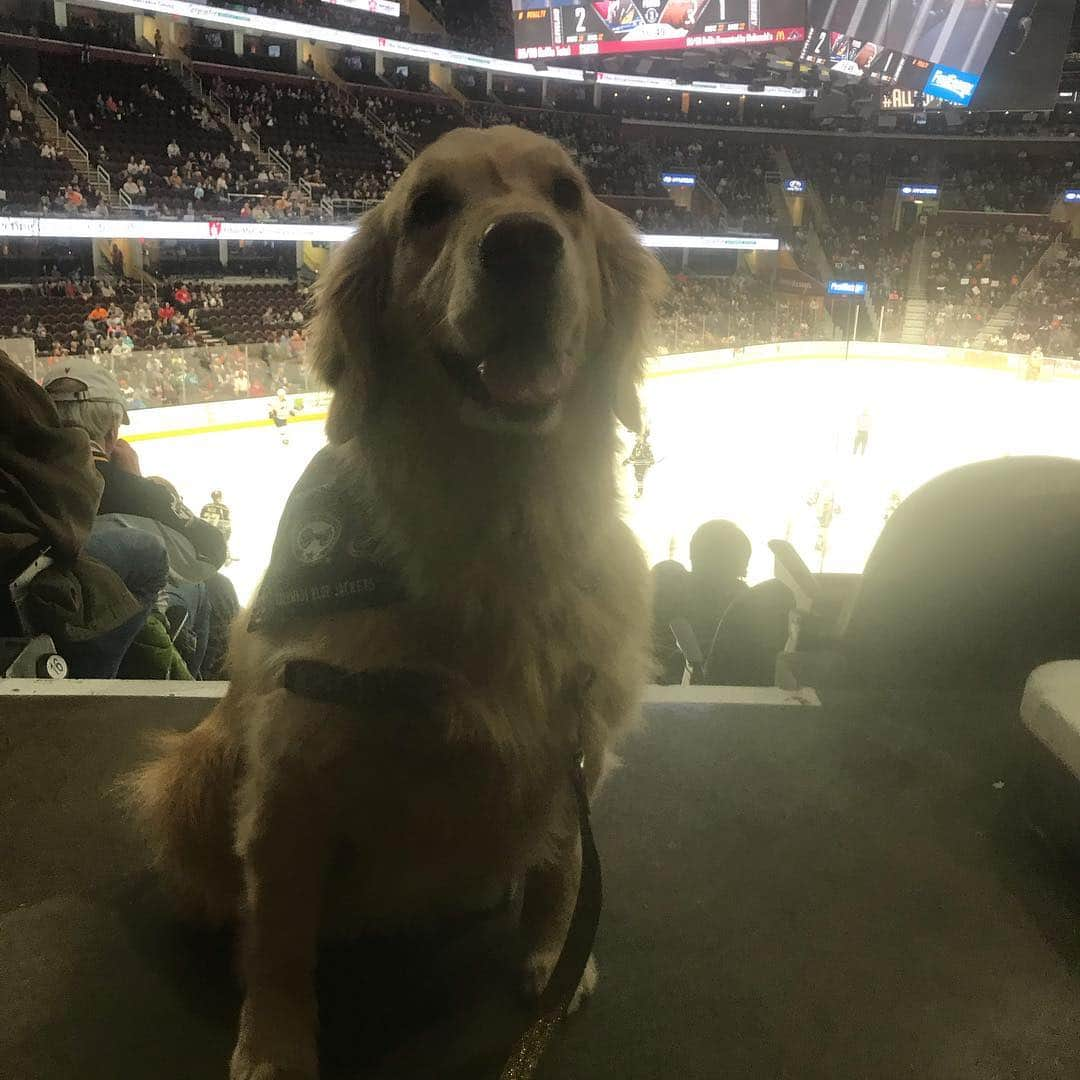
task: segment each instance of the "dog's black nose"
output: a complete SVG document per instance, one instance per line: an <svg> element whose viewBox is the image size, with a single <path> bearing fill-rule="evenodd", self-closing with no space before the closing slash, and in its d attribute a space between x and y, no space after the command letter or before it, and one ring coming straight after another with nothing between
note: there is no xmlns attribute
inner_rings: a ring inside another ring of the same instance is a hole
<svg viewBox="0 0 1080 1080"><path fill-rule="evenodd" d="M492 223L485 229L479 244L480 261L486 272L494 276L525 279L551 275L562 256L563 242L561 234L551 225L539 217L523 213L510 215Z"/></svg>

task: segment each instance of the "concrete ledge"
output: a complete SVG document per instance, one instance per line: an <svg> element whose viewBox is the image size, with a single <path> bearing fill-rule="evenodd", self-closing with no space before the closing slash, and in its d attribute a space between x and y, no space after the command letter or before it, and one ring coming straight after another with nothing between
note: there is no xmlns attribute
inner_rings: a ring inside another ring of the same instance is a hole
<svg viewBox="0 0 1080 1080"><path fill-rule="evenodd" d="M0 681L0 698L64 699L71 698L143 699L150 703L166 699L206 702L220 700L229 684L222 682L153 682L133 680L47 680L9 679ZM775 687L691 686L648 686L645 698L646 704L684 704L782 706L819 706L820 702L812 689L787 690ZM5 704L0 704L0 720L3 720Z"/></svg>
<svg viewBox="0 0 1080 1080"><path fill-rule="evenodd" d="M772 691L750 693L772 703L711 703L728 688L658 688L594 812L605 875L605 907L597 949L602 973L598 997L558 1032L536 1080L653 1080L665 1078L752 1080L983 1080L993 1077L1068 1080L1079 1075L1080 904L1072 884L1008 814L1008 799L1026 762L1014 697L976 701L831 696L824 707ZM224 1076L239 1006L231 938L178 925L145 866L145 854L111 794L115 778L143 756L146 736L196 723L222 688L110 687L113 696L45 683L39 695L8 686L0 698L0 1075L18 1080L179 1080ZM495 1074L506 1035L519 1017L512 928L497 920L438 940L368 941L327 946L320 960L324 1080L485 1080Z"/></svg>
<svg viewBox="0 0 1080 1080"><path fill-rule="evenodd" d="M228 686L225 682L150 681L142 680L94 680L0 679L0 698L43 699L144 699L149 703L169 699L205 702L215 702L223 696ZM18 707L5 701L0 706L0 721L6 719L9 710Z"/></svg>

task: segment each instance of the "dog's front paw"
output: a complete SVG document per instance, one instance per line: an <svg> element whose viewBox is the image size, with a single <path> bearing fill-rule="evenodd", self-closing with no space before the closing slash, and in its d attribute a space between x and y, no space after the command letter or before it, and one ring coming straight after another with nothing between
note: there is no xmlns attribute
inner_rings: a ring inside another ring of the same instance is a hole
<svg viewBox="0 0 1080 1080"><path fill-rule="evenodd" d="M547 985L559 956L559 950L534 953L527 958L523 967L522 980L522 989L525 996L531 999L538 998ZM575 1012L595 992L599 977L598 967L594 956L590 954L581 979L567 1009L568 1014Z"/></svg>
<svg viewBox="0 0 1080 1080"><path fill-rule="evenodd" d="M318 1055L314 1025L307 1020L307 1010L290 999L265 994L257 1008L250 999L245 1001L240 1013L237 1040L230 1063L230 1080L318 1080Z"/></svg>
<svg viewBox="0 0 1080 1080"><path fill-rule="evenodd" d="M238 1067L236 1057L234 1056L230 1074L230 1080L317 1080L317 1074L285 1066L279 1066L269 1062L251 1063L241 1063Z"/></svg>
<svg viewBox="0 0 1080 1080"><path fill-rule="evenodd" d="M318 1080L318 1070L315 1065L300 1061L298 1055L284 1055L269 1053L258 1053L241 1039L232 1056L230 1068L230 1080Z"/></svg>

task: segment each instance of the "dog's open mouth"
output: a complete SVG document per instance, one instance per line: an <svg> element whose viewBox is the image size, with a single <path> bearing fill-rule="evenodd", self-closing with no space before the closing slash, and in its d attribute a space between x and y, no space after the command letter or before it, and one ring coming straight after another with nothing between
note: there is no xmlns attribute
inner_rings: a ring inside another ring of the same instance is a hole
<svg viewBox="0 0 1080 1080"><path fill-rule="evenodd" d="M474 359L457 352L443 351L439 357L447 374L473 404L501 419L526 426L539 426L554 413L571 378L571 365L554 362L531 363L520 359Z"/></svg>

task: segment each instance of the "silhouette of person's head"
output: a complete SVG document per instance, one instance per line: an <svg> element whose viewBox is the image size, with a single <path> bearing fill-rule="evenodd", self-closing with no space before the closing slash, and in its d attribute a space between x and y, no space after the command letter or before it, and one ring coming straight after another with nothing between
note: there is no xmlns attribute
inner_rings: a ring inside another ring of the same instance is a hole
<svg viewBox="0 0 1080 1080"><path fill-rule="evenodd" d="M731 587L735 582L745 578L752 549L749 539L733 522L717 519L702 524L695 532L690 542L690 559L693 576L700 583L710 588L720 588Z"/></svg>
<svg viewBox="0 0 1080 1080"><path fill-rule="evenodd" d="M682 564L674 560L665 560L654 565L651 570L653 589L654 619L659 625L667 626L673 619L686 615L686 607L689 594L689 573Z"/></svg>

